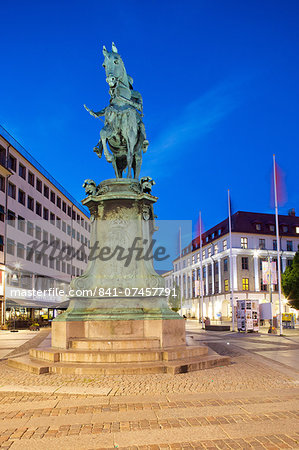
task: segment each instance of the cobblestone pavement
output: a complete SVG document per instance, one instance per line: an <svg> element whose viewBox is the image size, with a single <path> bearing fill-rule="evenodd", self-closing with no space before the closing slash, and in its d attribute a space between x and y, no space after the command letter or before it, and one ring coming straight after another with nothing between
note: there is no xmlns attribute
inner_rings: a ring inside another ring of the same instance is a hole
<svg viewBox="0 0 299 450"><path fill-rule="evenodd" d="M8 367L5 361L0 362L0 447L10 449L76 449L111 448L152 449L207 448L211 449L250 448L262 449L299 448L299 390L298 377L294 371L289 373L267 365L253 353L239 352L237 347L223 345L221 352L232 356L232 365L173 376L165 374L150 375L100 376L35 375ZM82 387L94 393L96 388L106 389L107 395L76 394ZM63 386L73 389L73 394L56 393L53 388ZM20 392L23 388L40 390L40 392ZM11 392L5 391L6 386L14 386Z"/></svg>

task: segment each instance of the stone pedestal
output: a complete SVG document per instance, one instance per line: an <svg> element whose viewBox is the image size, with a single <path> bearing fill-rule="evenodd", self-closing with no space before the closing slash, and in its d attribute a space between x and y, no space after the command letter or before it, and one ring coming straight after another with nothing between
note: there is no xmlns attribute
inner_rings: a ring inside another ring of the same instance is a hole
<svg viewBox="0 0 299 450"><path fill-rule="evenodd" d="M169 309L164 289L164 279L155 272L153 265L153 235L155 228L153 205L158 198L142 192L139 181L130 179L112 179L101 182L97 195L90 196L82 202L89 208L91 215L91 246L90 261L84 274L71 282L72 298L68 310L53 321L52 330L52 346L58 348L68 348L70 338L86 338L93 339L98 337L111 339L115 337L158 338L162 347L177 345L185 345L185 324L183 319L176 313Z"/></svg>
<svg viewBox="0 0 299 450"><path fill-rule="evenodd" d="M155 272L153 265L153 235L155 228L153 205L158 198L143 192L139 180L113 179L102 182L94 195L88 196L83 202L91 211L91 249L87 269L83 275L73 280L70 287L72 295L69 308L52 322L52 348L41 347L30 351L30 358L19 358L9 361L10 365L37 373L110 374L167 373L180 373L230 363L228 358L209 354L206 346L186 346L185 320L169 308L163 278Z"/></svg>

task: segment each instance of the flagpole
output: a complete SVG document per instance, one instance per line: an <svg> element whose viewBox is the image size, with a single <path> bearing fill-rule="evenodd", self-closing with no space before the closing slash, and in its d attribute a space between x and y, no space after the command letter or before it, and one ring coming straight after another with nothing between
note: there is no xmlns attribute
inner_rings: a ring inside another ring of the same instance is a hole
<svg viewBox="0 0 299 450"><path fill-rule="evenodd" d="M202 233L201 214L201 210L199 213L199 218L200 240L200 288L201 306L202 325L203 330L204 329L204 325L203 308L203 267L202 260L203 262L202 253Z"/></svg>
<svg viewBox="0 0 299 450"><path fill-rule="evenodd" d="M274 182L274 188L275 204L275 208L276 230L277 249L278 275L278 279L279 301L279 314L280 320L279 318L280 335L284 334L283 333L282 328L282 317L281 296L281 273L280 252L280 245L279 230L278 211L277 192L276 171L276 167L275 154L273 154L273 160Z"/></svg>
<svg viewBox="0 0 299 450"><path fill-rule="evenodd" d="M231 211L230 196L230 192L228 188L228 202L229 222L229 229L230 249L230 279L231 295L232 315L232 331L235 331L235 317L234 300L233 279L233 273L232 252L232 239L231 218Z"/></svg>
<svg viewBox="0 0 299 450"><path fill-rule="evenodd" d="M181 316L183 315L182 310L182 303L183 285L183 275L181 272L180 278L181 276L180 289L180 304ZM179 262L180 260L180 273L182 269L181 260L181 227L179 227L179 249L180 257Z"/></svg>

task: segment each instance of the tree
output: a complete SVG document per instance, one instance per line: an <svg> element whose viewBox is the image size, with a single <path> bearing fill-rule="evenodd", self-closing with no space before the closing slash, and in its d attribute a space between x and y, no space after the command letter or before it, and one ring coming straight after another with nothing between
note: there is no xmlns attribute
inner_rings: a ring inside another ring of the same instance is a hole
<svg viewBox="0 0 299 450"><path fill-rule="evenodd" d="M291 307L299 310L299 249L296 253L291 265L287 267L281 278L282 284L282 289L285 296L289 301L288 304Z"/></svg>
<svg viewBox="0 0 299 450"><path fill-rule="evenodd" d="M171 309L176 312L180 310L181 304L181 296L180 289L176 283L174 283L174 286L172 290L171 289L171 294L169 295L168 302Z"/></svg>

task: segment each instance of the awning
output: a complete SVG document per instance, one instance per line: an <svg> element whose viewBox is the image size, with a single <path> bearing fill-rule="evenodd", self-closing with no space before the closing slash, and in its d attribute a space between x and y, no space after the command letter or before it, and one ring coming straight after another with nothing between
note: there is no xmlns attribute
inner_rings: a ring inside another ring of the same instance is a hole
<svg viewBox="0 0 299 450"><path fill-rule="evenodd" d="M7 299L6 302L6 307L9 308L19 308L17 307L25 308L44 309L42 308L61 309L67 309L69 303L69 299L68 301L60 302L61 303L55 302L56 303L50 302L41 302L29 299Z"/></svg>

